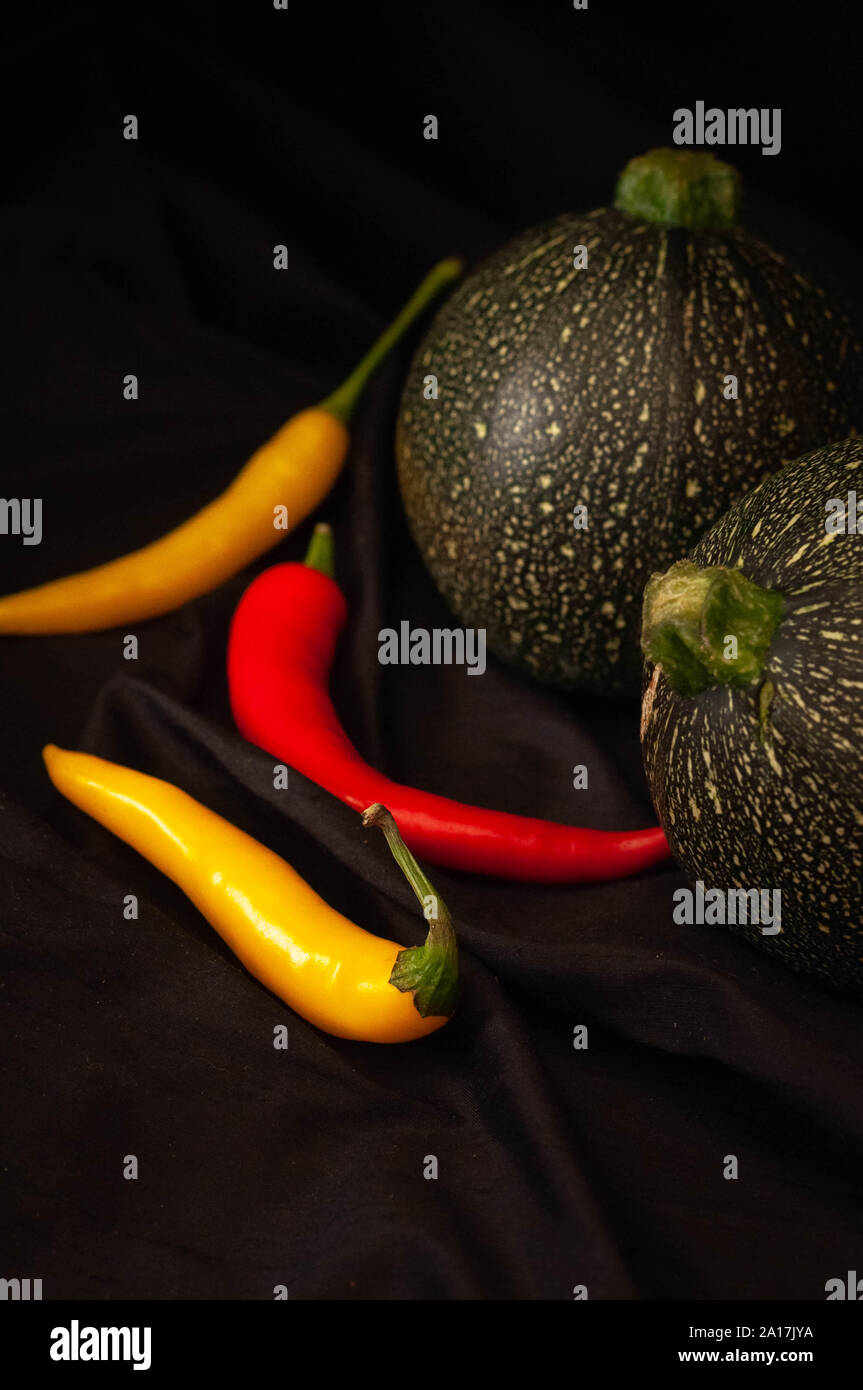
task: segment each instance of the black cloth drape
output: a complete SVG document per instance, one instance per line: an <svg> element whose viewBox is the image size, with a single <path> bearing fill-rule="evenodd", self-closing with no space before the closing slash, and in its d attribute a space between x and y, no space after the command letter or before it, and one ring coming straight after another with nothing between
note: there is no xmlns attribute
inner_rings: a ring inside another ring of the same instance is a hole
<svg viewBox="0 0 863 1390"><path fill-rule="evenodd" d="M292 771L288 792L273 791L271 758L244 743L231 725L223 668L227 623L252 570L171 616L138 626L139 660L123 660L123 629L77 637L0 639L1 1275L42 1277L45 1297L267 1299L283 1283L293 1298L567 1298L582 1283L592 1298L823 1298L825 1281L860 1265L863 1048L860 1006L770 961L720 929L674 926L670 894L684 881L673 866L627 882L564 889L520 886L434 871L460 931L466 992L457 1018L433 1039L393 1050L340 1042L310 1028L247 975L185 898L144 861L54 794L39 760L45 741L82 748L171 780L281 853L334 905L372 930L412 943L423 923L381 840L364 834L354 813ZM611 16L446 4L419 8L300 6L233 19L204 10L164 25L145 15L70 14L11 33L2 58L10 151L0 232L3 426L0 495L44 498L43 544L0 536L4 593L110 558L162 533L214 495L286 416L328 394L432 262L456 249L474 258L531 221L607 200L614 175L630 155L670 138L672 109L702 96L730 104L785 105L786 163L743 150L739 161L771 210L794 208L794 231L836 264L849 211L837 197L844 154L856 140L850 97L821 107L823 160L792 71L769 72L727 34L685 40L672 12L639 35ZM472 802L608 828L648 823L652 815L638 750L637 708L549 693L492 663L481 680L457 668L380 667L376 633L404 618L428 628L450 621L407 534L395 483L392 427L409 344L379 374L358 412L348 469L320 514L332 520L351 618L337 658L333 694L350 733L368 758L399 779ZM308 523L273 558L302 556ZM440 141L422 140L424 114L439 114ZM273 271L272 247L289 245L290 270ZM572 790L574 764L589 766L589 791ZM127 113L141 122L138 142L121 138ZM273 1028L288 1023L289 1050L273 1049ZM123 399L125 374L139 376L139 400ZM127 893L139 895L139 920L122 916ZM589 1048L573 1049L575 1026L587 1025ZM740 1163L736 1182L722 1177L727 1154ZM138 1156L138 1180L122 1177L129 1154ZM429 1154L438 1157L438 1180L422 1176Z"/></svg>

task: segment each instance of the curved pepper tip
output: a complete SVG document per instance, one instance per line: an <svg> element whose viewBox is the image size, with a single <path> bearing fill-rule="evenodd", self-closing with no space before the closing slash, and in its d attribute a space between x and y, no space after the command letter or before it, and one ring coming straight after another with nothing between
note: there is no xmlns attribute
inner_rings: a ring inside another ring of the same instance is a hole
<svg viewBox="0 0 863 1390"><path fill-rule="evenodd" d="M55 762L57 757L62 751L58 746L48 742L42 749L42 757L46 767L49 771L53 762Z"/></svg>

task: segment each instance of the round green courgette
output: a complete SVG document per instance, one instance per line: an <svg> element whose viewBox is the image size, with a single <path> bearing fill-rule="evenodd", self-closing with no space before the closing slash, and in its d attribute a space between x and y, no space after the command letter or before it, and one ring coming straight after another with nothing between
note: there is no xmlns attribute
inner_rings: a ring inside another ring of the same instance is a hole
<svg viewBox="0 0 863 1390"><path fill-rule="evenodd" d="M707 154L661 149L631 162L620 178L615 206L566 216L525 233L477 267L442 307L416 354L402 396L397 432L398 478L410 529L441 592L463 624L487 629L489 646L500 658L560 687L603 693L637 692L641 666L638 639L642 591L649 574L674 562L745 490L800 453L863 426L863 356L848 316L818 285L817 266L792 263L740 221L740 182L736 171Z"/></svg>
<svg viewBox="0 0 863 1390"><path fill-rule="evenodd" d="M764 482L726 513L683 561L651 579L645 591L642 640L647 662L642 710L642 748L654 806L674 852L690 878L708 889L780 892L781 930L767 934L750 920L733 928L792 967L856 990L863 986L863 442L855 438L797 459Z"/></svg>

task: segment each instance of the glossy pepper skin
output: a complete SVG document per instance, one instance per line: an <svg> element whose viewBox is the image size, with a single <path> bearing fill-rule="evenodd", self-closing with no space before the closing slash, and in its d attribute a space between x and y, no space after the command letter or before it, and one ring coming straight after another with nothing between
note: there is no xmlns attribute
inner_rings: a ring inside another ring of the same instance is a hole
<svg viewBox="0 0 863 1390"><path fill-rule="evenodd" d="M343 467L349 444L348 426L354 406L369 376L434 297L461 273L461 261L453 258L443 261L431 271L404 308L343 385L318 406L299 412L256 452L222 494L166 536L130 554L95 568L0 598L0 634L80 633L148 619L171 611L219 586L278 544L289 529L296 527L327 495ZM279 507L287 509L287 526L278 528L273 524Z"/></svg>
<svg viewBox="0 0 863 1390"><path fill-rule="evenodd" d="M357 810L375 800L389 806L409 847L430 863L508 879L550 883L597 881L636 874L670 856L662 828L617 832L584 829L472 806L398 784L368 765L348 739L328 694L328 680L338 637L347 617L347 604L337 584L324 570L331 569L327 526L318 526L306 562L273 566L255 579L244 594L234 616L228 644L228 682L232 710L238 729L248 740L279 758Z"/></svg>
<svg viewBox="0 0 863 1390"><path fill-rule="evenodd" d="M431 947L407 948L370 934L333 909L278 855L173 785L94 756L47 746L42 754L52 782L64 796L141 853L184 891L249 971L301 1016L328 1033L354 1040L394 1043L418 1039L444 1026L454 1006L457 977L455 944L444 905L437 899L444 923ZM368 823L381 823L392 848L394 828L382 807L372 808ZM425 898L434 891L411 859L419 878L411 884ZM416 991L390 983L400 970L416 983ZM423 985L427 1002L446 1011L421 1015Z"/></svg>

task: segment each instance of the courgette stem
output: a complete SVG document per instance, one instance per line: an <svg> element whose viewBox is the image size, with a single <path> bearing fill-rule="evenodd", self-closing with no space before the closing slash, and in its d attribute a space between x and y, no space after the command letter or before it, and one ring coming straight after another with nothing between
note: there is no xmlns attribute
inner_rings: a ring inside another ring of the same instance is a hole
<svg viewBox="0 0 863 1390"><path fill-rule="evenodd" d="M741 180L737 170L708 153L668 148L658 148L630 161L619 177L613 205L620 211L658 225L682 227L698 231L717 231L730 229L737 221L741 199Z"/></svg>
<svg viewBox="0 0 863 1390"><path fill-rule="evenodd" d="M761 677L772 641L786 610L785 598L778 590L767 589L746 578L740 570L716 566L700 567L688 559L674 564L666 573L654 575L645 587L641 644L647 660L661 665L669 684L680 694L689 697L715 686L746 687Z"/></svg>

